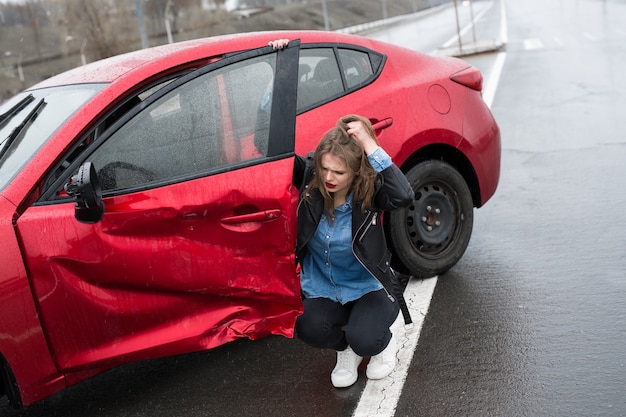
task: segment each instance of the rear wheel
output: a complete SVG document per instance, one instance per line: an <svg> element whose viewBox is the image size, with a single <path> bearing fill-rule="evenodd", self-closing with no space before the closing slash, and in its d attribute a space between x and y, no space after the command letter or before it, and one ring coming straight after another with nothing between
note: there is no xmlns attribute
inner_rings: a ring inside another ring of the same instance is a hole
<svg viewBox="0 0 626 417"><path fill-rule="evenodd" d="M407 172L406 176L415 192L415 200L407 207L389 213L387 226L391 247L396 255L396 268L402 272L409 273L417 277L429 277L444 273L455 265L465 252L471 236L473 224L473 201L468 187L464 179L450 164L437 160L428 160L417 165Z"/></svg>

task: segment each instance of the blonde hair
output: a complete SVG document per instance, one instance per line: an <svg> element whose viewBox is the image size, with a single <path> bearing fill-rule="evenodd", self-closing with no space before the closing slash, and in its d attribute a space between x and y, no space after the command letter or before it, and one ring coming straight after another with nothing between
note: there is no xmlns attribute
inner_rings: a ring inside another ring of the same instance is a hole
<svg viewBox="0 0 626 417"><path fill-rule="evenodd" d="M334 204L333 197L325 187L321 160L323 155L329 153L344 160L348 168L355 175L351 188L354 194L354 203L360 202L362 210L371 209L371 203L374 193L374 185L377 174L369 162L366 154L360 142L348 133L348 123L360 120L372 138L378 143L374 130L369 120L361 116L351 114L340 118L335 127L327 132L318 144L314 154L314 170L315 174L309 185L310 189L318 188L323 197L326 214L334 213Z"/></svg>

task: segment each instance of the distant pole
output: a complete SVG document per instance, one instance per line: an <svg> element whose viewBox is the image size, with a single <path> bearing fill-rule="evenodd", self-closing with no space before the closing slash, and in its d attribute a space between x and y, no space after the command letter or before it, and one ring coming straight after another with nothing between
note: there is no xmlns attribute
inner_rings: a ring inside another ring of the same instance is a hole
<svg viewBox="0 0 626 417"><path fill-rule="evenodd" d="M476 34L474 20L473 4L471 0L468 0L469 5L470 9L471 20L472 26L473 40L475 44L476 42Z"/></svg>
<svg viewBox="0 0 626 417"><path fill-rule="evenodd" d="M25 79L22 66L22 54L20 53L18 60L17 67L19 79L21 83L25 83Z"/></svg>
<svg viewBox="0 0 626 417"><path fill-rule="evenodd" d="M322 0L322 7L324 22L325 30L328 31L329 31L330 27L329 22L327 9L326 0Z"/></svg>
<svg viewBox="0 0 626 417"><path fill-rule="evenodd" d="M173 43L173 38L170 24L169 19L169 13L171 5L172 0L168 0L168 1L166 5L164 16L165 14L165 23L168 40L168 43L171 44Z"/></svg>
<svg viewBox="0 0 626 417"><path fill-rule="evenodd" d="M461 36L460 24L459 20L458 7L457 0L454 0L455 12L456 18L457 34L459 47L459 51L461 54L463 50Z"/></svg>
<svg viewBox="0 0 626 417"><path fill-rule="evenodd" d="M82 43L80 49L81 62L83 66L87 64L85 52L85 50L87 43L87 38L85 38Z"/></svg>
<svg viewBox="0 0 626 417"><path fill-rule="evenodd" d="M135 0L136 8L136 12L139 26L140 34L141 34L142 48L144 49L148 48L148 42L144 25L143 13L141 5L141 0Z"/></svg>
<svg viewBox="0 0 626 417"><path fill-rule="evenodd" d="M383 14L383 19L387 19L388 15L387 10L387 4L386 0L382 0Z"/></svg>

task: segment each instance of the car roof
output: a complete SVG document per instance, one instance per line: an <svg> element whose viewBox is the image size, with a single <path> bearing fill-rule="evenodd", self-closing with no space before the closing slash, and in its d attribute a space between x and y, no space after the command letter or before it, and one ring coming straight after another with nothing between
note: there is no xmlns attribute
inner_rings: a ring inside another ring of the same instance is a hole
<svg viewBox="0 0 626 417"><path fill-rule="evenodd" d="M358 36L322 31L271 31L267 32L253 32L204 38L153 47L135 51L93 62L70 70L52 77L33 86L29 90L62 85L89 83L109 83L136 71L141 71L147 76L168 68L209 57L218 57L224 54L266 46L270 40L284 38L310 43L325 42L350 43L363 46L371 45L372 40Z"/></svg>

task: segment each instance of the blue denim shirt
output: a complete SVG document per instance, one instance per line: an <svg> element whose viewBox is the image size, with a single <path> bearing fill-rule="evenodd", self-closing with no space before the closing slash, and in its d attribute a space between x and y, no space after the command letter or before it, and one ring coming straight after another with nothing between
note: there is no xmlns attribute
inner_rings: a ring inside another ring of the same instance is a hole
<svg viewBox="0 0 626 417"><path fill-rule="evenodd" d="M301 265L301 288L306 298L327 298L344 304L358 299L367 293L378 290L383 288L380 282L366 270L356 258L352 250L352 217L353 195L351 192L346 202L335 210L334 219L329 222L325 214L320 220L315 234L308 244L308 252ZM375 152L368 156L369 161L376 171L380 172L391 165L391 158L382 148L378 148Z"/></svg>

